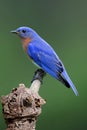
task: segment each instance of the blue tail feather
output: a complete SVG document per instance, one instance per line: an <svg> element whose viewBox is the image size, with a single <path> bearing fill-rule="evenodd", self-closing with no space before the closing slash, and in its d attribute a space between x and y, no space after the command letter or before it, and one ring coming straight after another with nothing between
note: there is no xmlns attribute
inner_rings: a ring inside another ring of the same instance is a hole
<svg viewBox="0 0 87 130"><path fill-rule="evenodd" d="M71 87L76 96L78 96L78 92L76 88L68 75L65 69L61 74L62 77L67 83L70 87L70 89Z"/></svg>

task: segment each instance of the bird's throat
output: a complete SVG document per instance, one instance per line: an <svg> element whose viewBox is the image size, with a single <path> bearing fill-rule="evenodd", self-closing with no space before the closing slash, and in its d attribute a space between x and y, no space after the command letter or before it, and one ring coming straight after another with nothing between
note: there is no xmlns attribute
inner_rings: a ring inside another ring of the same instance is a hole
<svg viewBox="0 0 87 130"><path fill-rule="evenodd" d="M25 52L27 53L28 47L29 43L30 45L31 39L29 38L21 38L21 39L23 46Z"/></svg>

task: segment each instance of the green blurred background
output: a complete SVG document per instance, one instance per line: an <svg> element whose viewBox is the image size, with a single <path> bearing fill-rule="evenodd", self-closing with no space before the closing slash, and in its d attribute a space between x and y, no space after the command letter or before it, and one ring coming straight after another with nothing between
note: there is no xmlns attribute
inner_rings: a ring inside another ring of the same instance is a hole
<svg viewBox="0 0 87 130"><path fill-rule="evenodd" d="M47 104L43 107L43 111L37 123L37 130L76 130L82 130L87 129L87 79L86 75L87 69L87 0L42 0L44 1L38 0L37 1L31 0L20 0L22 1L14 0L0 0L0 95L7 95L13 88L18 86L18 84L23 83L29 87L34 71L38 68L32 64L25 55L21 45L20 39L16 36L11 34L10 31L24 25L29 26L36 30L46 41L48 41L56 51L60 58L63 62L70 76L73 81L79 92L79 96L77 98L71 89L66 88L59 82L54 79L48 75L44 78L44 82L40 90L40 95L47 100ZM3 119L1 105L0 106L0 130L5 130L6 127Z"/></svg>

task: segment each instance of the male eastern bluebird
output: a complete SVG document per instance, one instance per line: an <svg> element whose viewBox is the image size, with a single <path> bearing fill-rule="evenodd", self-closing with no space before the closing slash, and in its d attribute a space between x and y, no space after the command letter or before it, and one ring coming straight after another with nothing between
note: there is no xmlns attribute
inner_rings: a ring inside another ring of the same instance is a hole
<svg viewBox="0 0 87 130"><path fill-rule="evenodd" d="M15 30L11 31L12 33L16 33L21 39L23 47L24 50L27 54L34 62L35 63L46 72L53 77L63 83L66 87L71 88L74 92L77 97L78 93L78 92L68 75L63 64L52 47L44 40L32 29L28 27L24 26L22 27L20 27Z"/></svg>

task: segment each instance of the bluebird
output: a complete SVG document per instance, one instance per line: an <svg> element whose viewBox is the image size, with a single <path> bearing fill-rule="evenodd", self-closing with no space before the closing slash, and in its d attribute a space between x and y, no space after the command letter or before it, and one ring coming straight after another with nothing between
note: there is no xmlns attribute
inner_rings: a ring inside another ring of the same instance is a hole
<svg viewBox="0 0 87 130"><path fill-rule="evenodd" d="M78 93L78 91L77 90L67 73L65 68L63 64L54 50L49 44L36 33L36 31L35 31L31 28L24 26L22 27L20 27L15 30L11 31L13 33L17 34L20 38L22 42L23 48L24 50L27 54L33 61L33 62L41 68L47 73L53 77L61 82L68 88L72 88L72 89L77 97Z"/></svg>

